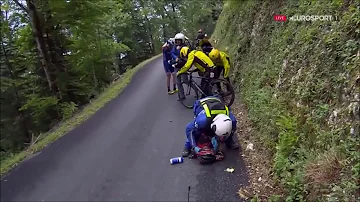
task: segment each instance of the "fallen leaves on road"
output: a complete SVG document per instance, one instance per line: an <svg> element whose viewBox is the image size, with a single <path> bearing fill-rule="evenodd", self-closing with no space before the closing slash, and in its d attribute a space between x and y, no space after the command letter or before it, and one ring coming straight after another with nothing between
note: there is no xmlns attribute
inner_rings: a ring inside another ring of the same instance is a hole
<svg viewBox="0 0 360 202"><path fill-rule="evenodd" d="M251 151L255 149L253 149L253 145L254 144L250 143L246 146L246 151L251 150Z"/></svg>
<svg viewBox="0 0 360 202"><path fill-rule="evenodd" d="M246 189L240 188L240 191L239 189L238 193L241 199L242 198L246 200L250 198L251 196L252 198L252 194L247 191Z"/></svg>

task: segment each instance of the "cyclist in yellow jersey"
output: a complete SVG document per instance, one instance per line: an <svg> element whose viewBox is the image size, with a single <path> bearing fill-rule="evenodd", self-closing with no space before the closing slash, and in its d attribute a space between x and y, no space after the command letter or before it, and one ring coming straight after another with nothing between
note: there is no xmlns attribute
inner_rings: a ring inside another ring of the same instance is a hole
<svg viewBox="0 0 360 202"><path fill-rule="evenodd" d="M230 82L229 78L230 60L228 55L224 52L217 49L213 48L209 54L209 58L213 61L216 66L216 71L215 78L219 78L221 74L222 73L223 73L223 77L229 82Z"/></svg>
<svg viewBox="0 0 360 202"><path fill-rule="evenodd" d="M206 54L201 51L194 50L190 51L188 47L182 47L180 51L180 58L187 58L186 62L181 69L177 72L177 76L189 70L192 66L193 64L199 71L199 76L206 77L210 77L210 69L215 67L214 63L212 61ZM202 79L201 82L201 87L206 94L209 95L209 91L206 80ZM180 99L181 99L185 98L184 93L179 91L180 95Z"/></svg>

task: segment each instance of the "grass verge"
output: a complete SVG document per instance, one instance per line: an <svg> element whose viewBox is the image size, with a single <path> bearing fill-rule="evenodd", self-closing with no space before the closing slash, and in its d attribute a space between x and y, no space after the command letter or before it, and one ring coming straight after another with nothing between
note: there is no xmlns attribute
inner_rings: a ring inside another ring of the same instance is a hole
<svg viewBox="0 0 360 202"><path fill-rule="evenodd" d="M110 101L118 96L122 91L130 82L132 78L135 74L138 71L148 63L155 59L159 58L162 55L160 54L153 57L142 62L135 67L124 73L119 80L114 83L103 92L95 100L90 103L81 111L71 118L63 122L55 129L50 130L47 134L43 134L43 138L36 143L32 145L25 150L19 153L14 154L6 158L1 161L1 176L2 176L15 167L30 155L39 151L46 147L48 145L64 135L71 130L85 121L89 118L106 104Z"/></svg>

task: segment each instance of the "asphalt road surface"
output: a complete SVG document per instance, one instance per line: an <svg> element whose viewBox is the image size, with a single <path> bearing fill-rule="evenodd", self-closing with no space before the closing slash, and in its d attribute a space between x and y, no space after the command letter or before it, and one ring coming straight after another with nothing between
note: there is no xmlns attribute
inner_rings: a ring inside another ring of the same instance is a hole
<svg viewBox="0 0 360 202"><path fill-rule="evenodd" d="M200 165L196 159L185 158L184 164L170 165L169 159L180 156L183 148L185 137L184 133L186 124L193 118L192 110L184 108L177 100L177 95L168 95L165 86L165 77L161 57L149 63L134 76L133 80L118 97L109 103L88 120L40 152L21 164L1 180L1 201L188 201L188 186L190 186L190 201L239 201L238 190L240 186L246 184L247 178L244 164L240 157L239 150L225 151L225 160L211 165ZM235 167L235 173L225 172L226 167Z"/></svg>

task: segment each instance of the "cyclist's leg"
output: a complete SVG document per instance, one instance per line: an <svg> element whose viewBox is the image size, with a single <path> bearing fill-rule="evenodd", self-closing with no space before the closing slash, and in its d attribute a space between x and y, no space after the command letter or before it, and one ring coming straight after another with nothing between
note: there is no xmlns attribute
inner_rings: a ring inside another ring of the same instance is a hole
<svg viewBox="0 0 360 202"><path fill-rule="evenodd" d="M201 98L203 98L207 96L211 96L211 89L210 91L209 86L210 88L208 80L204 78L209 78L210 74L209 72L200 73L199 71L199 75L202 77L206 77L201 79L201 83L200 85L202 90L203 90L206 95L202 95Z"/></svg>
<svg viewBox="0 0 360 202"><path fill-rule="evenodd" d="M229 82L230 85L231 85L229 77L225 78L225 80ZM230 91L230 86L226 85L228 86L226 86L227 91Z"/></svg>
<svg viewBox="0 0 360 202"><path fill-rule="evenodd" d="M176 81L178 88L179 97L180 99L184 99L185 97L183 85L181 84L183 75L178 76L176 77ZM180 69L179 68L175 68L175 72L178 72Z"/></svg>
<svg viewBox="0 0 360 202"><path fill-rule="evenodd" d="M230 81L229 76L224 79L227 80L231 85ZM230 58L228 57L225 58L227 59L229 64L232 64L230 62ZM225 73L225 68L223 71L223 77ZM227 87L228 92L230 87L228 86L227 86Z"/></svg>
<svg viewBox="0 0 360 202"><path fill-rule="evenodd" d="M222 72L224 73L224 67L222 66L217 66L215 69L215 73L214 78L218 79L218 77L219 79ZM216 83L216 85L219 91L220 90L221 92L221 87L220 83Z"/></svg>
<svg viewBox="0 0 360 202"><path fill-rule="evenodd" d="M171 74L172 73L168 72L166 74L167 79L166 77L167 82L166 80L167 86L167 88L168 94L171 94L170 86Z"/></svg>
<svg viewBox="0 0 360 202"><path fill-rule="evenodd" d="M225 80L229 82L230 85L231 85L229 77L226 77L225 79L224 75L225 71L224 68L222 74ZM226 90L229 91L230 91L230 86L229 85L226 85Z"/></svg>
<svg viewBox="0 0 360 202"><path fill-rule="evenodd" d="M234 133L231 133L229 137L225 140L225 144L227 148L232 149L237 149L239 148L239 144L237 143L237 139L235 135L234 137Z"/></svg>
<svg viewBox="0 0 360 202"><path fill-rule="evenodd" d="M187 74L182 74L181 76L180 74L181 81L187 84L190 82ZM181 86L183 93L183 95L182 93L184 100L186 98L185 95L184 89L182 85Z"/></svg>
<svg viewBox="0 0 360 202"><path fill-rule="evenodd" d="M183 157L186 157L190 155L192 146L190 140L188 139L190 138L186 136L186 139L184 147L182 154Z"/></svg>
<svg viewBox="0 0 360 202"><path fill-rule="evenodd" d="M172 94L171 89L170 91L170 86L171 72L170 65L167 61L163 61L164 68L166 75L166 81L168 94Z"/></svg>
<svg viewBox="0 0 360 202"><path fill-rule="evenodd" d="M176 72L174 72L172 73L173 83L173 90L174 92L178 92L177 83L176 76Z"/></svg>
<svg viewBox="0 0 360 202"><path fill-rule="evenodd" d="M173 89L172 93L176 93L178 91L176 87L176 73L174 68L171 64L169 69L170 71L170 76L171 78L171 74L173 78ZM170 78L169 79L169 84L170 82ZM171 84L167 85L170 86L170 85Z"/></svg>

